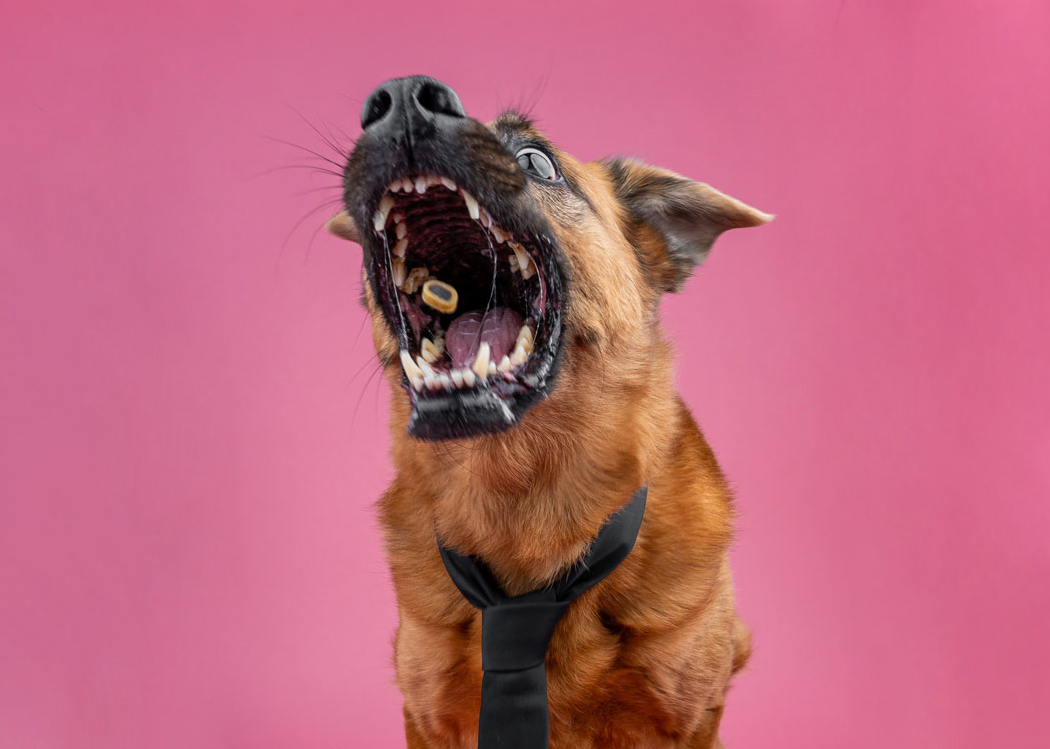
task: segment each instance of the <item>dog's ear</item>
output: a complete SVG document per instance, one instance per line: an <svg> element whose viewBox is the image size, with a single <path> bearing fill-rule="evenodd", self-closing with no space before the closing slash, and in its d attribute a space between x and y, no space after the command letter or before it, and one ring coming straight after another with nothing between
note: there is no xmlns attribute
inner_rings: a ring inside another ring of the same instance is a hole
<svg viewBox="0 0 1050 749"><path fill-rule="evenodd" d="M716 238L725 230L757 226L772 220L773 216L753 208L705 184L690 180L670 171L627 159L612 159L604 162L612 179L617 199L621 207L627 237L635 248L652 283L662 291L679 291L692 273L694 267L706 258Z"/></svg>
<svg viewBox="0 0 1050 749"><path fill-rule="evenodd" d="M360 244L361 240L355 224L346 211L341 211L326 222L325 228L329 233L347 240Z"/></svg>

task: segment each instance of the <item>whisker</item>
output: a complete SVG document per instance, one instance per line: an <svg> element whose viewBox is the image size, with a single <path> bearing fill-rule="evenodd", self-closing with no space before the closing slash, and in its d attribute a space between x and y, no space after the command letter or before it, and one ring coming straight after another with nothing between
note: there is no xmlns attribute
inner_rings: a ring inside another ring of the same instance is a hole
<svg viewBox="0 0 1050 749"><path fill-rule="evenodd" d="M344 176L341 172L337 172L315 164L289 164L274 167L249 175L248 179L255 179L272 174L277 172L294 169L301 169L316 173L331 175L342 181Z"/></svg>
<svg viewBox="0 0 1050 749"><path fill-rule="evenodd" d="M318 135L324 143L338 154L344 160L348 158L350 151L348 150L345 151L341 148L327 136L305 116L293 107L289 107L292 111Z"/></svg>
<svg viewBox="0 0 1050 749"><path fill-rule="evenodd" d="M289 242L294 234L305 221L316 214L321 210L328 209L341 205L342 200L339 198L325 202L311 210L299 219L287 234L284 239L279 250L278 257L276 258L274 270L276 272L280 265L285 250Z"/></svg>
<svg viewBox="0 0 1050 749"><path fill-rule="evenodd" d="M351 386L356 378L369 366L377 363L381 365L382 361L377 354L374 354L368 358L347 382L343 387L344 392Z"/></svg>
<svg viewBox="0 0 1050 749"><path fill-rule="evenodd" d="M326 129L330 130L333 126L353 147L356 143L356 139L349 134L336 124L327 121L322 119L325 125ZM352 147L348 151L348 153L352 151Z"/></svg>
<svg viewBox="0 0 1050 749"><path fill-rule="evenodd" d="M318 223L313 232L312 232L308 241L306 252L303 261L303 266L305 267L309 260L312 249L312 245L318 235L324 227L324 223Z"/></svg>
<svg viewBox="0 0 1050 749"><path fill-rule="evenodd" d="M365 394L367 393L368 388L377 374L382 372L383 368L383 364L377 359L376 366L365 383L357 399L350 423L351 431L356 421L357 415Z"/></svg>
<svg viewBox="0 0 1050 749"><path fill-rule="evenodd" d="M361 324L353 341L350 348L351 352L354 351L366 324L370 320L370 315L367 313L363 315Z"/></svg>
<svg viewBox="0 0 1050 749"><path fill-rule="evenodd" d="M329 158L318 152L304 146L295 143L271 136L263 135L262 137L272 141L278 143L297 149L314 156L326 162L340 170L344 168L345 164L340 163Z"/></svg>
<svg viewBox="0 0 1050 749"><path fill-rule="evenodd" d="M320 192L336 190L340 190L340 198L342 194L342 187L337 185L324 185L303 190L298 192L292 193L295 197L300 197Z"/></svg>
<svg viewBox="0 0 1050 749"><path fill-rule="evenodd" d="M458 466L472 475L476 475L474 471L469 468L456 458L451 449L445 442L438 442L437 444L444 452L447 457ZM471 450L471 454L473 455L474 450Z"/></svg>
<svg viewBox="0 0 1050 749"><path fill-rule="evenodd" d="M484 325L485 317L496 299L496 290L498 263L497 255L492 242L492 235L487 231L485 231L486 238L488 243L488 248L493 260L493 270L492 283L489 296L484 310L482 315L481 324L479 324L474 341L475 347L479 347Z"/></svg>

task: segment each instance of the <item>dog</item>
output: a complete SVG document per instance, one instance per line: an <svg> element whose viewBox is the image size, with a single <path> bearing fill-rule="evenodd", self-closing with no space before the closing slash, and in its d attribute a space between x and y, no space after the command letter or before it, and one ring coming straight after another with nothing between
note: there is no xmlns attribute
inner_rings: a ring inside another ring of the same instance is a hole
<svg viewBox="0 0 1050 749"><path fill-rule="evenodd" d="M456 587L443 560L443 547L483 564L506 597L549 587L581 561L608 520L646 486L645 515L630 553L601 581L572 601L557 624L544 655L551 748L719 747L718 729L730 680L750 658L750 632L737 616L727 558L733 523L732 496L714 455L673 385L672 349L658 322L657 307L664 293L679 291L723 230L764 225L772 216L670 171L620 157L582 164L552 144L525 115L508 111L487 125L467 116L455 91L430 77L412 76L382 83L363 104L362 131L344 168L344 210L328 223L329 231L363 246L363 301L370 315L375 349L393 393L390 420L396 476L378 504L399 615L394 650L408 748L464 749L478 745L482 684L482 614Z"/></svg>

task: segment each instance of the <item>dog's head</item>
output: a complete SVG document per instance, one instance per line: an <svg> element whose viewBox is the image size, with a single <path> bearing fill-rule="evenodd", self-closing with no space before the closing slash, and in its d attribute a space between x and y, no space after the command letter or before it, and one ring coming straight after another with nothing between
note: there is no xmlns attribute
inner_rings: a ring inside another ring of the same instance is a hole
<svg viewBox="0 0 1050 749"><path fill-rule="evenodd" d="M764 224L770 217L710 187L664 170L621 158L582 164L553 145L524 117L508 112L487 126L467 116L452 89L431 78L417 76L392 80L379 86L364 103L361 134L345 168L345 211L328 223L332 232L361 244L364 252L365 300L373 320L373 335L380 358L405 389L409 405L408 432L426 439L463 438L515 427L537 400L555 402L587 388L616 387L617 378L644 378L656 307L663 292L679 290L723 230Z"/></svg>

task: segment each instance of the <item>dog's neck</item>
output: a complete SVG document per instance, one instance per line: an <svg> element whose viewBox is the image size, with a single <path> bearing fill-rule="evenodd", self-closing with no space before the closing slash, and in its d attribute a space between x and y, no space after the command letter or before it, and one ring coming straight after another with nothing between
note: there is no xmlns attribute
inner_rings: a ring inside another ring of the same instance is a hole
<svg viewBox="0 0 1050 749"><path fill-rule="evenodd" d="M415 477L414 484L428 487L428 496L419 498L429 511L435 529L447 546L484 560L510 596L548 584L580 558L604 521L629 500L634 492L658 474L679 417L678 399L665 384L645 379L631 383L630 408L613 407L598 388L582 392L565 391L534 407L517 427L500 434L463 442L437 443L403 442L395 449L394 460L399 473ZM659 368L669 378L670 366Z"/></svg>

